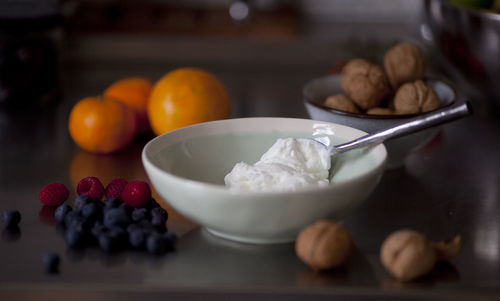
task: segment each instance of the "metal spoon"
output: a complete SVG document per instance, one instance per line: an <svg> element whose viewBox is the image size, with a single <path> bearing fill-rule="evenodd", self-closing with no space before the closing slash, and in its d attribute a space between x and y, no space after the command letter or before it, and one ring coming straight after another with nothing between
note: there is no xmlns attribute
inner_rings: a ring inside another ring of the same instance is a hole
<svg viewBox="0 0 500 301"><path fill-rule="evenodd" d="M332 161L335 160L335 157L344 152L354 149L374 146L384 142L386 140L406 135L458 119L468 115L472 114L472 106L467 102L455 107L442 109L428 115L417 117L407 122L398 125L372 134L368 134L359 138L343 144L327 146L320 142L315 140L315 141L324 145L329 150ZM333 163L330 171L333 169Z"/></svg>

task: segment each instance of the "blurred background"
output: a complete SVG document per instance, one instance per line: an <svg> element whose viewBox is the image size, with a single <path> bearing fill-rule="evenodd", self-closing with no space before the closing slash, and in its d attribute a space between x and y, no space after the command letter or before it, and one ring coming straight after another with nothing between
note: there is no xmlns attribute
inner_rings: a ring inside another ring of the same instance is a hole
<svg viewBox="0 0 500 301"><path fill-rule="evenodd" d="M309 79L339 68L344 60L354 56L375 56L395 41L418 39L418 25L423 3L419 1L382 0L314 0L310 1L256 0L241 1L225 0L206 1L202 0L103 0L2 0L0 4L0 103L12 107L25 107L34 103L44 106L70 93L73 101L87 95L97 94L112 81L128 75L146 76L156 79L173 68L181 66L195 66L208 69L217 74L230 90L231 98L235 100L234 116L254 115L304 116L304 110L299 100L289 107L270 105L269 99L300 98L300 87ZM284 92L275 84L279 81L289 84L282 85L295 89ZM83 85L87 91L78 91Z"/></svg>
<svg viewBox="0 0 500 301"><path fill-rule="evenodd" d="M0 6L0 105L9 107L46 106L70 95L70 103L86 95L97 94L112 81L125 76L147 76L155 80L173 68L183 66L195 66L208 69L218 75L227 86L234 104L233 116L286 116L305 117L305 112L300 101L289 102L287 107L280 102L300 99L301 88L307 80L338 70L346 60L358 56L379 60L388 47L399 41L412 41L423 47L428 55L431 71L461 82L469 93L484 92L488 89L470 83L481 76L496 75L499 57L486 51L498 51L498 26L491 32L482 35L488 42L477 56L471 51L483 44L474 30L487 28L480 17L460 16L446 1L362 0L183 0L2 0ZM461 0L454 4L493 6L494 1L476 0ZM488 72L488 60L493 63L494 70ZM494 91L486 95L499 95ZM467 24L452 24L459 21ZM479 84L486 82L482 77ZM497 84L493 81L488 88Z"/></svg>

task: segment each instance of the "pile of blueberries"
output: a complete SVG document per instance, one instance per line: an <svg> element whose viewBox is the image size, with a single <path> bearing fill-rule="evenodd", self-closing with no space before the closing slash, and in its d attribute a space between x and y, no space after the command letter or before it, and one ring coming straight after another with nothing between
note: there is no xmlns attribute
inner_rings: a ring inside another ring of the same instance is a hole
<svg viewBox="0 0 500 301"><path fill-rule="evenodd" d="M74 208L65 203L57 207L54 214L55 218L59 223L59 227L63 229L64 238L69 247L80 248L96 245L106 252L115 252L129 248L137 250L143 250L156 255L161 255L174 250L177 238L175 234L167 231L166 224L168 214L153 198L145 207L135 208L126 204L119 197L111 197L102 202L94 199L87 195L79 195L74 201Z"/></svg>

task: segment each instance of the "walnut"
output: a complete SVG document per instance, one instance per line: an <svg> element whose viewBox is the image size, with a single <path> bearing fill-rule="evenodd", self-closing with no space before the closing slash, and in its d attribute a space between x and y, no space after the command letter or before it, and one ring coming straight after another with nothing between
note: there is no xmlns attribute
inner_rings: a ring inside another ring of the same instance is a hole
<svg viewBox="0 0 500 301"><path fill-rule="evenodd" d="M417 81L405 83L397 90L393 101L395 110L397 114L412 114L430 111L434 110L440 107L441 104L438 96L434 90L426 85L423 81L417 79Z"/></svg>
<svg viewBox="0 0 500 301"><path fill-rule="evenodd" d="M442 260L448 260L457 255L461 248L461 240L460 235L451 240L439 242L431 242L422 234L413 230L407 229L402 229L391 234L386 238L381 247L380 257L382 263L389 273L393 275L396 279L403 281L409 281L420 277L432 271L437 261Z"/></svg>
<svg viewBox="0 0 500 301"><path fill-rule="evenodd" d="M342 71L342 89L360 108L366 110L380 105L383 99L387 94L389 90L389 85L386 77L381 67L363 59L352 59L344 67Z"/></svg>
<svg viewBox="0 0 500 301"><path fill-rule="evenodd" d="M348 232L340 225L334 221L324 220L320 220L307 227L300 232L296 240L295 249L298 257L307 264L314 270L322 270L329 269L341 266L347 262L353 251L353 242Z"/></svg>
<svg viewBox="0 0 500 301"><path fill-rule="evenodd" d="M344 95L342 94L338 94L336 95L328 96L324 103L324 105L337 110L353 113L360 113L359 109L358 109L353 101Z"/></svg>
<svg viewBox="0 0 500 301"><path fill-rule="evenodd" d="M384 58L384 65L387 76L393 88L397 88L401 84L408 81L413 81L424 78L426 66L424 54L419 47L411 43L400 43L386 51Z"/></svg>
<svg viewBox="0 0 500 301"><path fill-rule="evenodd" d="M376 108L372 108L366 111L366 114L371 115L392 115L394 114L394 110L390 108L382 107L374 107Z"/></svg>
<svg viewBox="0 0 500 301"><path fill-rule="evenodd" d="M442 241L438 242L433 242L431 243L437 252L438 260L448 260L456 256L460 252L462 244L462 241L460 236L455 236L455 237L449 240Z"/></svg>

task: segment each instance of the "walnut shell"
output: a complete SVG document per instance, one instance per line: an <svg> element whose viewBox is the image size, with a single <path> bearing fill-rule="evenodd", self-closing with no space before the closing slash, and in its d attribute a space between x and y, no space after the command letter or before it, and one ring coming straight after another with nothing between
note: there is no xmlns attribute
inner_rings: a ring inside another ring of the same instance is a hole
<svg viewBox="0 0 500 301"><path fill-rule="evenodd" d="M396 88L403 83L409 81L414 81L418 79L422 79L424 77L426 68L426 61L423 53L419 47L411 43L400 43L387 50L384 56L384 68L390 83L391 83L392 87Z"/></svg>
<svg viewBox="0 0 500 301"><path fill-rule="evenodd" d="M392 115L394 114L394 110L390 108L380 107L374 107L376 108L372 108L366 111L366 114L373 115Z"/></svg>
<svg viewBox="0 0 500 301"><path fill-rule="evenodd" d="M415 279L428 273L434 268L437 258L435 249L424 235L409 229L402 229L391 234L386 238L381 247L381 261L385 268L397 279L403 281L409 281Z"/></svg>
<svg viewBox="0 0 500 301"><path fill-rule="evenodd" d="M360 113L359 109L358 109L353 101L346 96L342 94L338 94L336 95L328 96L324 103L325 106L338 110L353 113Z"/></svg>
<svg viewBox="0 0 500 301"><path fill-rule="evenodd" d="M323 270L338 267L344 265L348 260L352 254L354 246L351 238L348 232L342 226L335 222L327 220L320 220L307 227L300 232L296 240L295 249L298 257L307 264L314 270Z"/></svg>
<svg viewBox="0 0 500 301"><path fill-rule="evenodd" d="M397 91L393 101L395 110L397 114L412 114L430 111L434 110L440 107L441 104L438 96L434 90L426 85L422 80L418 80L416 81L403 84Z"/></svg>
<svg viewBox="0 0 500 301"><path fill-rule="evenodd" d="M343 91L362 109L366 110L380 105L383 99L387 94L389 90L389 85L386 76L381 67L366 60L362 59L352 59L344 67L342 71L342 80L341 82Z"/></svg>
<svg viewBox="0 0 500 301"><path fill-rule="evenodd" d="M453 238L448 240L436 242L431 242L432 245L435 249L437 253L438 260L440 260L444 261L449 260L458 255L461 249L462 245L462 241L461 236L458 236L458 235Z"/></svg>

